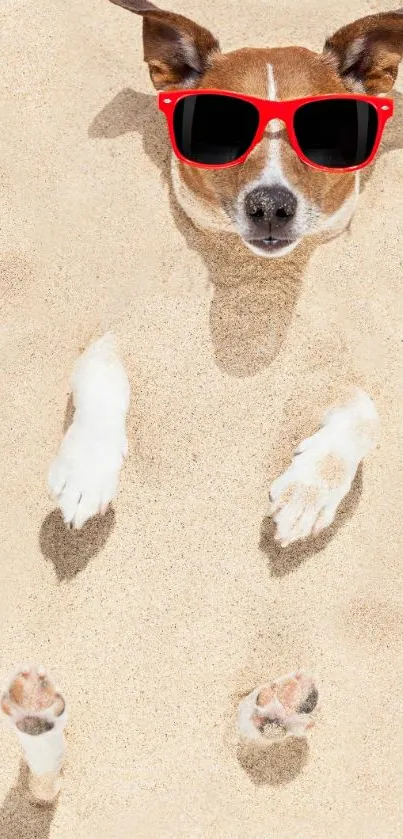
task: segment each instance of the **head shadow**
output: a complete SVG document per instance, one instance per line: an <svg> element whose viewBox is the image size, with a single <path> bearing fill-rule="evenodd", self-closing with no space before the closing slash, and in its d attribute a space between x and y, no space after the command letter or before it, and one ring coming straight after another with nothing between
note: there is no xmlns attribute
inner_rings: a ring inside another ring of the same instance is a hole
<svg viewBox="0 0 403 839"><path fill-rule="evenodd" d="M48 805L40 805L31 801L28 786L29 771L25 762L21 760L17 781L8 793L0 809L0 836L4 839L48 839L58 802Z"/></svg>
<svg viewBox="0 0 403 839"><path fill-rule="evenodd" d="M392 151L395 151L403 148L403 93L396 90L394 90L391 95L394 101L394 116L388 123L384 132L380 148L378 152L377 157L381 156Z"/></svg>
<svg viewBox="0 0 403 839"><path fill-rule="evenodd" d="M309 755L309 746L306 738L287 737L283 740L266 746L259 743L249 742L241 742L237 749L237 758L240 765L256 786L268 785L273 786L280 786L285 785L293 781L308 763Z"/></svg>
<svg viewBox="0 0 403 839"><path fill-rule="evenodd" d="M158 111L155 94L141 94L127 87L116 95L91 122L88 132L91 139L112 139L127 133L140 133L145 152L169 184L171 209L175 223L190 248L199 253L207 267L213 290L209 319L213 349L217 365L228 374L239 377L252 376L267 368L276 357L286 336L298 298L305 268L320 240L314 238L305 240L294 252L282 259L267 259L253 255L234 233L212 233L198 230L179 206L173 193L170 176L171 150L163 115ZM403 114L403 96L395 91L395 117L387 128L379 155L403 147L400 125ZM361 189L363 189L372 172L364 170Z"/></svg>
<svg viewBox="0 0 403 839"><path fill-rule="evenodd" d="M394 101L394 114L393 118L389 120L385 128L381 143L374 162L369 166L362 170L360 178L360 193L363 193L370 182L373 175L377 160L390 152L399 150L403 148L403 94L396 90L391 93L391 97Z"/></svg>
<svg viewBox="0 0 403 839"><path fill-rule="evenodd" d="M262 522L260 533L259 549L267 556L270 569L272 576L279 578L283 577L293 572L305 561L322 552L333 539L336 534L353 516L359 504L363 486L363 469L360 465L351 488L349 492L342 501L338 510L333 524L316 537L312 537L303 542L295 543L286 548L282 548L274 541L275 525L271 517L265 517Z"/></svg>

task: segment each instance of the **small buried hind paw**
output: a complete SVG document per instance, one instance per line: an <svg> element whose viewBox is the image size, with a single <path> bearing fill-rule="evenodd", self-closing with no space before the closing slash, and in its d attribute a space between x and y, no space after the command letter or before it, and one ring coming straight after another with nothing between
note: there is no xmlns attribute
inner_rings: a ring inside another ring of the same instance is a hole
<svg viewBox="0 0 403 839"><path fill-rule="evenodd" d="M37 803L49 804L57 797L61 785L60 774L65 752L64 729L67 718L64 699L43 668L29 667L25 666L12 679L1 700L2 709L9 719L16 733L27 764L30 770L29 785L33 797Z"/></svg>
<svg viewBox="0 0 403 839"><path fill-rule="evenodd" d="M42 729L49 730L53 727L53 723L62 715L65 709L65 702L62 696L48 675L44 667L39 667L24 665L11 679L7 689L3 694L1 701L2 710L6 713L20 730L33 735L43 733L38 722L37 730L35 730L35 721L42 719L49 724Z"/></svg>
<svg viewBox="0 0 403 839"><path fill-rule="evenodd" d="M288 736L305 737L307 732L314 724L314 712L317 708L318 698L318 690L312 677L300 670L277 679L267 684L257 687L241 701L238 707L238 729L241 736L248 740L256 741L266 745L280 740Z"/></svg>

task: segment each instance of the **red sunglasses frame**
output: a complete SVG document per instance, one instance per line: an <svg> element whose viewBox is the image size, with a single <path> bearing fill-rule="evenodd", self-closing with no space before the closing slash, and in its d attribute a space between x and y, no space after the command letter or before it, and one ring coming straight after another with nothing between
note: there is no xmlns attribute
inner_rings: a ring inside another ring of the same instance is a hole
<svg viewBox="0 0 403 839"><path fill-rule="evenodd" d="M263 99L229 91L214 89L196 89L187 90L161 91L158 95L158 107L164 113L167 120L171 144L175 154L180 161L200 169L222 169L242 164L257 145L262 139L268 123L272 120L278 119L285 123L289 139L292 147L298 156L304 163L312 168L328 172L346 173L356 171L370 165L378 150L386 123L393 115L394 109L394 103L392 99L364 95L346 94L330 94L313 96L291 100L277 101ZM179 101L190 96L216 94L222 96L226 96L248 102L255 106L259 115L259 123L252 143L245 153L234 161L216 165L199 163L190 160L182 155L176 143L174 128L174 114L175 108ZM365 102L375 107L378 122L376 135L371 155L361 164L349 167L327 167L313 162L306 157L299 146L294 129L294 116L299 107L309 103L333 99L352 99Z"/></svg>

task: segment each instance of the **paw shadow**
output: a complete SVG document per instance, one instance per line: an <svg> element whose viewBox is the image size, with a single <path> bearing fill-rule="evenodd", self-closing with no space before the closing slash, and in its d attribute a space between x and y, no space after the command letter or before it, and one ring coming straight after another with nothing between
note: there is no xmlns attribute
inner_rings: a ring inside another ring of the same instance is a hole
<svg viewBox="0 0 403 839"><path fill-rule="evenodd" d="M17 781L8 793L0 809L0 836L4 839L45 839L49 837L52 821L55 814L57 803L49 805L42 805L31 802L28 783L29 770L24 761L21 761Z"/></svg>
<svg viewBox="0 0 403 839"><path fill-rule="evenodd" d="M363 469L360 465L350 491L341 503L332 525L316 537L312 537L303 542L298 542L282 549L274 540L275 525L272 518L268 517L264 518L261 526L259 548L268 558L272 576L280 578L294 571L306 560L323 551L332 540L336 534L351 518L357 509L363 489Z"/></svg>
<svg viewBox="0 0 403 839"><path fill-rule="evenodd" d="M266 746L251 742L240 743L237 750L237 758L240 765L256 786L270 785L275 786L285 785L293 781L307 764L309 757L309 745L305 738L286 737L283 741Z"/></svg>
<svg viewBox="0 0 403 839"><path fill-rule="evenodd" d="M66 526L58 509L53 510L45 519L41 527L39 537L40 549L44 557L53 563L58 581L70 580L86 568L89 562L105 545L115 524L115 512L110 507L105 516L97 516L88 521L81 530L70 529Z"/></svg>
<svg viewBox="0 0 403 839"><path fill-rule="evenodd" d="M66 405L65 412L63 422L63 437L73 422L75 409L74 407L72 394L70 392Z"/></svg>

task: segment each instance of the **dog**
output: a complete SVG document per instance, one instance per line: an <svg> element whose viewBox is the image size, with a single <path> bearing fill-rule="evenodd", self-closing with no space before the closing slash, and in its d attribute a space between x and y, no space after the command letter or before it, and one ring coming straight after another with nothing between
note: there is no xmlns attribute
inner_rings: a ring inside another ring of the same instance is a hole
<svg viewBox="0 0 403 839"><path fill-rule="evenodd" d="M143 18L144 55L154 87L160 92L160 106L170 120L171 140L173 120L168 113L181 92L221 91L261 110L260 127L253 146L228 165L193 164L181 150L172 156L172 183L178 203L198 228L235 232L256 257L279 260L317 234L336 236L348 227L358 202L360 165L347 165L342 172L306 157L316 153L284 126L289 110L319 99L356 97L356 101L371 96L384 123L394 110L391 101L384 98L394 85L403 51L403 11L372 15L345 26L326 40L322 55L300 47L273 49L241 49L223 55L216 38L206 29L180 15L165 11L144 0L111 0ZM78 529L95 514L105 511L116 494L121 466L127 453L126 420L130 396L130 385L111 333L94 342L77 361L72 380L75 415L49 473L48 485L59 505L66 523ZM282 547L318 534L332 523L342 500L349 491L361 462L377 444L379 421L375 405L366 391L355 388L347 398L342 397L325 415L320 429L298 446L288 469L270 486L270 513L276 525L275 537Z"/></svg>

